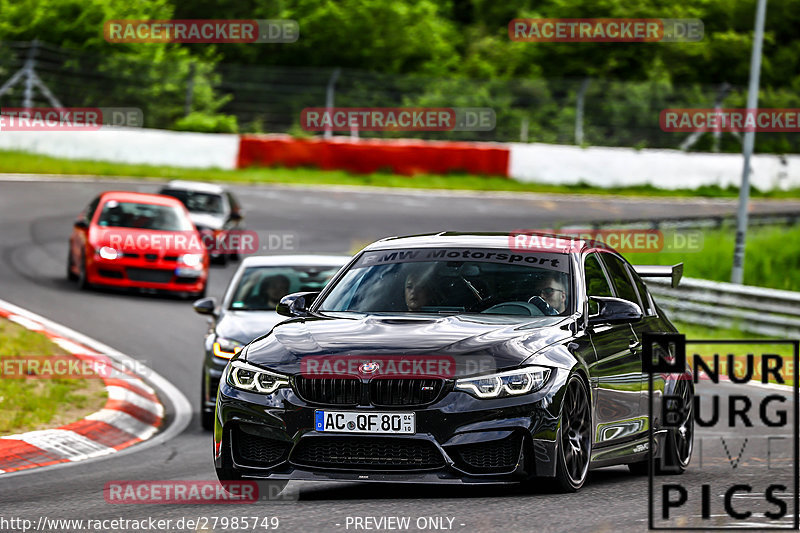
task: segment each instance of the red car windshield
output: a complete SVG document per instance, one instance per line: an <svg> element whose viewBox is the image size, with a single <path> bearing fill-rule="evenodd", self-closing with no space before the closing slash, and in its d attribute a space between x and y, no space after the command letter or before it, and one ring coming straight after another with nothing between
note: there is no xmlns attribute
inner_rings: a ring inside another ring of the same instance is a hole
<svg viewBox="0 0 800 533"><path fill-rule="evenodd" d="M102 227L118 227L167 231L190 231L194 229L191 222L179 207L133 202L121 202L114 200L109 200L104 204L97 224Z"/></svg>

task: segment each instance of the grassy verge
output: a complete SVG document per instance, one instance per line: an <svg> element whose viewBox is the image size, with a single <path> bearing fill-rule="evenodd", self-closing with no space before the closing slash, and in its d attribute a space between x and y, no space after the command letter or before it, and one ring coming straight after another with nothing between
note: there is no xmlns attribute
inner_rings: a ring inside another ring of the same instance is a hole
<svg viewBox="0 0 800 533"><path fill-rule="evenodd" d="M800 291L800 276L794 275L800 268L800 226L763 226L751 228L748 232L746 244L744 284L779 289ZM626 258L634 264L658 264L669 265L684 262L684 276L719 281L730 281L735 239L735 227L726 227L721 229L707 230L704 234L702 250L681 253L669 252L628 254Z"/></svg>
<svg viewBox="0 0 800 533"><path fill-rule="evenodd" d="M736 197L738 193L736 188L704 187L694 189L664 190L649 186L601 188L581 183L574 185L554 185L518 182L504 177L457 174L442 175L424 174L411 177L387 173L377 173L365 175L352 174L344 171L326 171L310 168L265 168L257 167L235 170L205 169L187 169L165 166L135 165L83 160L70 160L13 151L0 151L0 173L29 173L75 175L90 175L110 177L180 179L237 183L259 183L374 186L431 189L556 193L611 195L680 197L700 196L707 197ZM766 193L754 191L753 197L788 198L800 198L800 189L787 191L777 191Z"/></svg>
<svg viewBox="0 0 800 533"><path fill-rule="evenodd" d="M760 358L762 354L774 354L782 357L784 366L780 374L784 379L784 384L790 385L794 383L794 375L797 370L794 366L794 353L791 345L769 343L768 339L772 338L744 332L734 329L718 329L705 326L674 321L675 325L679 332L684 334L687 340L735 340L766 341L762 344L746 344L742 345L728 344L688 344L687 349L687 357L698 353L712 368L713 354L718 353L720 357L720 375L725 374L728 353L734 355L734 375L741 377L746 373L746 354L751 353L755 356L753 368L753 380L760 381L761 377L761 371ZM768 382L775 383L775 379L770 378Z"/></svg>
<svg viewBox="0 0 800 533"><path fill-rule="evenodd" d="M67 378L61 379L13 378L7 377L7 373L0 373L0 436L41 429L56 427L76 421L102 408L106 401L106 394L102 379L81 379ZM7 358L17 356L67 356L68 354L42 334L30 331L8 320L0 319L0 364Z"/></svg>
<svg viewBox="0 0 800 533"><path fill-rule="evenodd" d="M761 340L769 338L756 334L752 334L736 329L713 328L701 325L688 323L677 321L673 321L673 323L679 331L685 335L687 339L698 340Z"/></svg>

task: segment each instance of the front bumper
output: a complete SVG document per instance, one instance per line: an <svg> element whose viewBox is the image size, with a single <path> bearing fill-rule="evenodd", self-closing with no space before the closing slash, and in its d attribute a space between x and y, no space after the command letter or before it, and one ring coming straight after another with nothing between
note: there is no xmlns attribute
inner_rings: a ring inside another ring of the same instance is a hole
<svg viewBox="0 0 800 533"><path fill-rule="evenodd" d="M203 378L204 382L202 403L204 411L209 412L213 412L215 408L217 392L220 380L228 361L218 358L207 352L204 367Z"/></svg>
<svg viewBox="0 0 800 533"><path fill-rule="evenodd" d="M424 406L360 407L322 406L305 402L291 389L280 389L269 396L236 390L222 380L217 401L214 440L215 466L247 478L291 480L330 480L453 483L496 483L520 481L533 476L555 476L556 439L563 385L568 374L566 370L554 370L543 390L523 396L488 400L481 400L447 386L434 403ZM328 411L387 412L415 412L416 433L412 435L393 435L320 432L314 429L315 413L320 408Z"/></svg>
<svg viewBox="0 0 800 533"><path fill-rule="evenodd" d="M88 263L86 269L87 281L94 285L122 288L149 289L176 292L201 292L206 284L208 276L207 264L201 268L180 270L181 266L175 262L161 259L151 262L125 258L114 260L106 260L95 258L92 262Z"/></svg>

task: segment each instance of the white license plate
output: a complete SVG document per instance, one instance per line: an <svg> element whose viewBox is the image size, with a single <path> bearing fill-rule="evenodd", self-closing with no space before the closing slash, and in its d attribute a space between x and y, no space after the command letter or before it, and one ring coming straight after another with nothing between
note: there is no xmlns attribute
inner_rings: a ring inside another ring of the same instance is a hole
<svg viewBox="0 0 800 533"><path fill-rule="evenodd" d="M367 413L315 410L315 431L326 432L359 433L388 434L415 434L415 413L391 413L371 412Z"/></svg>
<svg viewBox="0 0 800 533"><path fill-rule="evenodd" d="M200 277L204 271L191 268L177 267L175 270L175 275L183 277Z"/></svg>

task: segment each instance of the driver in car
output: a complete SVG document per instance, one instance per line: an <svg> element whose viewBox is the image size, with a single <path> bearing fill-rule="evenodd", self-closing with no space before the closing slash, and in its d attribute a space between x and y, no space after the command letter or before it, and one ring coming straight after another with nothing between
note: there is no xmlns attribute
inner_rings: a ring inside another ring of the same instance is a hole
<svg viewBox="0 0 800 533"><path fill-rule="evenodd" d="M566 309L566 298L567 300L566 286L561 275L554 272L545 274L538 282L536 293L529 301L540 307L545 314L558 314L563 313ZM546 308L548 307L556 312L550 311ZM546 306L539 303L543 301Z"/></svg>
<svg viewBox="0 0 800 533"><path fill-rule="evenodd" d="M423 307L431 303L433 293L433 289L430 277L427 273L416 270L409 273L406 277L404 286L405 302L409 312L418 312Z"/></svg>
<svg viewBox="0 0 800 533"><path fill-rule="evenodd" d="M290 287L290 281L286 276L278 274L267 278L262 281L261 287L265 287L266 305L267 308L274 309L283 297L287 295Z"/></svg>

